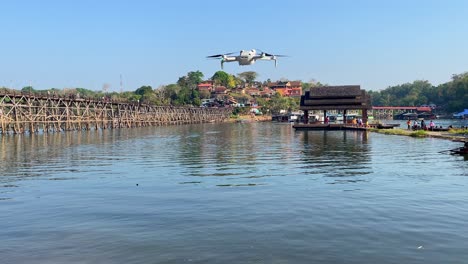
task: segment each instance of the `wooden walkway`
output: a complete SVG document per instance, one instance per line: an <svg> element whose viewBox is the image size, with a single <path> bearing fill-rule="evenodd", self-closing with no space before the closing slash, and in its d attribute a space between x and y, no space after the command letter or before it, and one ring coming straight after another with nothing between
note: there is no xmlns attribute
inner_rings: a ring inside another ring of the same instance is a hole
<svg viewBox="0 0 468 264"><path fill-rule="evenodd" d="M71 97L37 96L33 94L15 93L0 93L0 134L12 133L17 134L26 133L70 131L77 130L104 129L182 124L216 122L222 122L230 117L232 110L228 108L175 107L171 106L158 106L128 102L120 102L108 100L84 99Z"/></svg>

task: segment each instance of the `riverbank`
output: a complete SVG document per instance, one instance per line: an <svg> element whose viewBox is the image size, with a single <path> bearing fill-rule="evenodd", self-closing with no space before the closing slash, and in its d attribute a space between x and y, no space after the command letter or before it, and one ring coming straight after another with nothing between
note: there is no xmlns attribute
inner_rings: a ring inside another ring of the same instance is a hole
<svg viewBox="0 0 468 264"><path fill-rule="evenodd" d="M385 134L394 135L398 135L416 137L431 137L436 138L445 139L458 142L464 142L468 141L468 133L466 129L462 130L463 129L455 129L447 132L445 131L433 131L417 130L417 131L401 129L370 129L370 131Z"/></svg>
<svg viewBox="0 0 468 264"><path fill-rule="evenodd" d="M262 122L271 121L272 119L273 118L269 115L240 115L238 116L229 118L227 121L228 122Z"/></svg>

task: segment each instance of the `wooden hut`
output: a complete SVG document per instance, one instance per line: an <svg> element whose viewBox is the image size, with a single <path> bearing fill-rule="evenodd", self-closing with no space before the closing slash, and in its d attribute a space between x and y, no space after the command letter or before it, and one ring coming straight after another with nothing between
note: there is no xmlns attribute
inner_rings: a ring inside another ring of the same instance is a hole
<svg viewBox="0 0 468 264"><path fill-rule="evenodd" d="M303 95L301 96L300 109L304 111L304 122L308 124L308 112L311 110L323 110L324 117L327 116L327 110L343 110L343 119L345 123L346 121L347 110L362 110L362 119L364 124L366 123L368 118L367 111L372 108L370 95L358 85L346 85L344 86L329 86L313 87Z"/></svg>

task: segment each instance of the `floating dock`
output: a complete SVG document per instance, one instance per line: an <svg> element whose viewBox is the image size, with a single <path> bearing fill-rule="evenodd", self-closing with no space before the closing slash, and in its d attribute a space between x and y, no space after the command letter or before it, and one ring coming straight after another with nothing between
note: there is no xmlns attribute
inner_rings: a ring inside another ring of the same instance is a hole
<svg viewBox="0 0 468 264"><path fill-rule="evenodd" d="M299 123L293 124L293 128L297 130L358 130L365 131L369 129L392 129L395 127L401 126L398 124L370 124L367 126L359 126L348 124L331 124L313 123L305 124Z"/></svg>

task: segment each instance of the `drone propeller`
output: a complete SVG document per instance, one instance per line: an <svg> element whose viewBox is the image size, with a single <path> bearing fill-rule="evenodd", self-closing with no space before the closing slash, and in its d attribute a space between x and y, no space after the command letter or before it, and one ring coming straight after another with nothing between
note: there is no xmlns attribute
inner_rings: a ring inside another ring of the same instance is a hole
<svg viewBox="0 0 468 264"><path fill-rule="evenodd" d="M219 54L208 56L206 57L209 58L219 58L223 57L227 55L231 55L236 53L238 52L230 52L232 53Z"/></svg>
<svg viewBox="0 0 468 264"><path fill-rule="evenodd" d="M215 55L207 56L207 58L218 58L224 56L224 54L219 54Z"/></svg>
<svg viewBox="0 0 468 264"><path fill-rule="evenodd" d="M278 55L266 53L262 53L266 56L275 57L288 57L288 55Z"/></svg>

